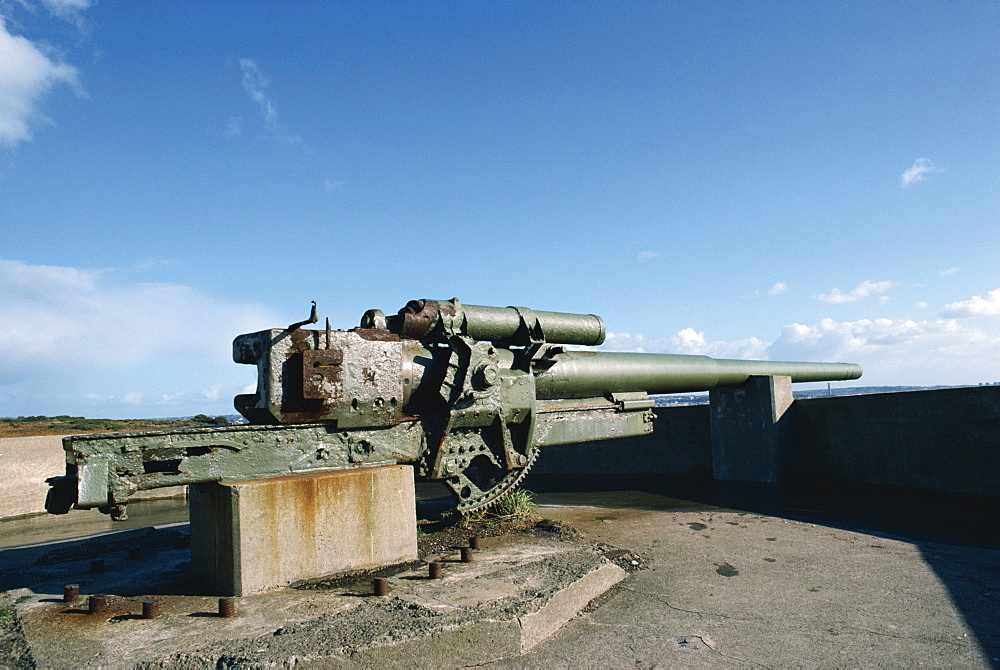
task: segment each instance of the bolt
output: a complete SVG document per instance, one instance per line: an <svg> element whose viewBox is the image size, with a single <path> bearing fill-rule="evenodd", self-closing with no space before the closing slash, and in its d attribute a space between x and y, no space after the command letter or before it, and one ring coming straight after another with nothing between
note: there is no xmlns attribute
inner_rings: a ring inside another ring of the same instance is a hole
<svg viewBox="0 0 1000 670"><path fill-rule="evenodd" d="M106 595L90 595L88 602L88 611L90 614L94 614L102 612L107 609L108 604Z"/></svg>
<svg viewBox="0 0 1000 670"><path fill-rule="evenodd" d="M224 598L219 598L218 603L218 608L219 616L223 618L233 618L237 616L236 603L236 599L231 597L226 597Z"/></svg>
<svg viewBox="0 0 1000 670"><path fill-rule="evenodd" d="M389 593L389 580L384 578L374 578L373 583L374 595L379 596L387 596Z"/></svg>
<svg viewBox="0 0 1000 670"><path fill-rule="evenodd" d="M474 560L471 548L466 547L461 549L461 562L466 563L473 562Z"/></svg>
<svg viewBox="0 0 1000 670"><path fill-rule="evenodd" d="M104 559L93 559L91 565L91 573L99 573L105 571L105 563Z"/></svg>
<svg viewBox="0 0 1000 670"><path fill-rule="evenodd" d="M133 547L129 549L128 560L135 560L140 559L142 555L142 551L141 547Z"/></svg>
<svg viewBox="0 0 1000 670"><path fill-rule="evenodd" d="M142 604L142 619L152 619L160 617L160 605L158 600L151 599L149 600L144 600Z"/></svg>
<svg viewBox="0 0 1000 670"><path fill-rule="evenodd" d="M181 535L177 540L176 544L176 548L183 549L187 547L189 542L189 535Z"/></svg>
<svg viewBox="0 0 1000 670"><path fill-rule="evenodd" d="M64 586L63 602L68 602L66 603L75 602L79 597L79 592L80 588L79 584L69 584Z"/></svg>
<svg viewBox="0 0 1000 670"><path fill-rule="evenodd" d="M429 565L429 575L430 579L438 579L442 578L442 564L438 562L430 562Z"/></svg>
<svg viewBox="0 0 1000 670"><path fill-rule="evenodd" d="M478 536L474 536L469 538L469 547L474 550L480 550L481 546L480 538Z"/></svg>

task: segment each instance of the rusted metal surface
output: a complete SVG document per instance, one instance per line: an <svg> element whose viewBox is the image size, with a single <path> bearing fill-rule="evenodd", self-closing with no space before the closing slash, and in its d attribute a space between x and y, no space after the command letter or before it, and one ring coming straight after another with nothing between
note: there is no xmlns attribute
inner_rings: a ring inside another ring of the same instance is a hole
<svg viewBox="0 0 1000 670"><path fill-rule="evenodd" d="M142 613L141 617L144 619L154 619L159 617L161 613L160 604L158 600L152 599L144 600L142 604Z"/></svg>
<svg viewBox="0 0 1000 670"><path fill-rule="evenodd" d="M69 584L64 587L63 597L62 598L63 602L70 603L74 602L79 599L80 585L78 584Z"/></svg>
<svg viewBox="0 0 1000 670"><path fill-rule="evenodd" d="M238 614L236 604L236 599L232 597L226 597L218 599L218 613L221 618L233 618L239 615Z"/></svg>
<svg viewBox="0 0 1000 670"><path fill-rule="evenodd" d="M97 594L99 595L91 595L88 600L88 614L100 614L108 609L108 595Z"/></svg>

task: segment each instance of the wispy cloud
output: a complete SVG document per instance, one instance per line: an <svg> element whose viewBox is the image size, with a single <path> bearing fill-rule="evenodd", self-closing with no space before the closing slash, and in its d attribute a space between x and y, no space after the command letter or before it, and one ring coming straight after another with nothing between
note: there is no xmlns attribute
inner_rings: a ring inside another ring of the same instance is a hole
<svg viewBox="0 0 1000 670"><path fill-rule="evenodd" d="M846 293L842 292L839 288L833 288L829 294L821 294L813 298L825 304L844 304L862 300L873 295L880 295L885 293L898 284L892 281L880 281L876 282L869 280L865 280L852 290ZM889 300L884 296L885 300L879 300L883 304Z"/></svg>
<svg viewBox="0 0 1000 670"><path fill-rule="evenodd" d="M947 318L956 318L982 316L1000 316L1000 287L981 296L974 296L967 300L948 304L941 310L941 315Z"/></svg>
<svg viewBox="0 0 1000 670"><path fill-rule="evenodd" d="M788 291L789 289L788 285L784 282L776 282L767 292L768 295L774 296L779 295Z"/></svg>
<svg viewBox="0 0 1000 670"><path fill-rule="evenodd" d="M240 58L239 63L242 73L242 87L251 99L259 108L269 134L290 144L300 144L302 139L298 135L292 134L286 126L279 122L277 109L267 92L271 82L265 73L259 69L255 61L249 58ZM234 127L233 121L239 117L232 117L227 125L227 135L232 135L232 130L239 127L239 120Z"/></svg>
<svg viewBox="0 0 1000 670"><path fill-rule="evenodd" d="M906 187L919 182L925 181L930 174L943 172L946 170L937 166L934 162L927 158L918 158L900 177L902 186Z"/></svg>
<svg viewBox="0 0 1000 670"><path fill-rule="evenodd" d="M939 271L938 274L941 277L945 277L952 276L960 272L960 268L955 266Z"/></svg>
<svg viewBox="0 0 1000 670"><path fill-rule="evenodd" d="M338 180L324 179L324 188L327 193L337 191L341 189L348 183L344 180Z"/></svg>
<svg viewBox="0 0 1000 670"><path fill-rule="evenodd" d="M12 34L7 29L4 17L0 15L0 144L12 147L32 139L32 125L45 119L38 112L39 101L58 84L66 84L80 92L77 70L71 65L49 56L37 45L24 37Z"/></svg>
<svg viewBox="0 0 1000 670"><path fill-rule="evenodd" d="M642 263L653 259L659 256L660 254L659 252L651 250L644 250L639 253L636 258L636 263Z"/></svg>

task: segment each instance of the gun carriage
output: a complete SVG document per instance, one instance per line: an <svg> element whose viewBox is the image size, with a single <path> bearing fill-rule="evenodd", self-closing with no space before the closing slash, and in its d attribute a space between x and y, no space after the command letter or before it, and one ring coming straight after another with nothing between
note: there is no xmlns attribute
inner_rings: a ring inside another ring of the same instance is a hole
<svg viewBox="0 0 1000 670"><path fill-rule="evenodd" d="M393 316L369 309L356 329L340 330L303 328L318 321L314 304L310 319L282 328L240 335L233 342L233 360L257 367L257 392L236 397L235 405L249 425L66 437L67 475L50 479L49 512L94 507L124 519L126 502L136 491L183 484L264 478L291 474L399 463L414 465L420 477L443 481L455 495L458 509L468 511L490 505L522 480L545 446L649 434L653 429L652 394L702 391L743 383L752 376L790 376L793 382L848 380L860 377L861 367L852 364L725 360L693 355L618 353L581 349L604 343L606 326L599 316L468 305L453 301L413 300Z"/></svg>

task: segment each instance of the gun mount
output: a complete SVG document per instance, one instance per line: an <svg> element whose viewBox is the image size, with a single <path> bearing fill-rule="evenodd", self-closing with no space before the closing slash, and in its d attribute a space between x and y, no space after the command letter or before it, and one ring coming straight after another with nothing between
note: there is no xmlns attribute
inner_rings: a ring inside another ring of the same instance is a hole
<svg viewBox="0 0 1000 670"><path fill-rule="evenodd" d="M752 376L790 376L793 382L847 380L861 377L861 367L852 364L723 360L691 355L623 353L570 349L574 346L597 346L605 340L605 324L599 316L468 305L453 301L413 300L393 316L369 309L358 328L311 330L301 327L317 321L316 315L288 327L240 335L233 342L234 361L257 366L257 392L236 397L235 406L251 425L66 437L67 476L51 479L50 512L95 506L122 518L128 497L137 490L202 482L246 479L392 463L414 464L421 476L446 482L464 512L489 505L520 483L543 447L652 433L653 419L651 394L703 391L743 383Z"/></svg>

